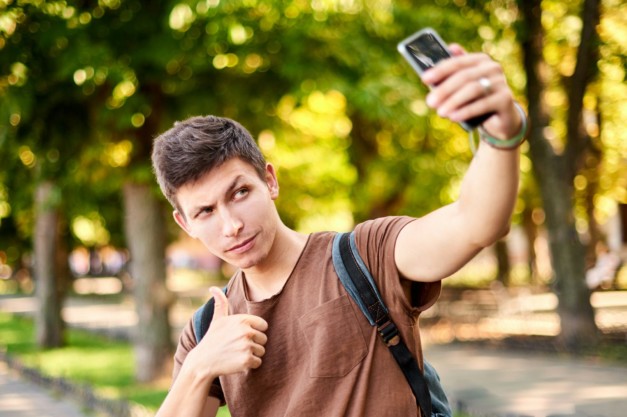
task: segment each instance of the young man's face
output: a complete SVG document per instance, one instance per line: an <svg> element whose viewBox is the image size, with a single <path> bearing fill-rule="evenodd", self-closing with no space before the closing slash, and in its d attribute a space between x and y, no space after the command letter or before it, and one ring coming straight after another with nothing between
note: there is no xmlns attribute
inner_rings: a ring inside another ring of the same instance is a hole
<svg viewBox="0 0 627 417"><path fill-rule="evenodd" d="M249 164L238 158L234 158L215 168L195 183L187 184L180 188L176 195L181 212L175 211L174 216L177 223L191 236L200 240L215 255L234 266L245 269L260 265L266 259L272 246L279 221L274 202L278 195L278 185L273 167L269 163L266 168L265 179L261 179L255 169Z"/></svg>

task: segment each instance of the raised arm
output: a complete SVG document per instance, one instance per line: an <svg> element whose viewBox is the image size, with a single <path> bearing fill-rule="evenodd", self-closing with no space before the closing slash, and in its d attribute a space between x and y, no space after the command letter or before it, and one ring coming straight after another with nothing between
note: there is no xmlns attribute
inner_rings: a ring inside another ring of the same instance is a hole
<svg viewBox="0 0 627 417"><path fill-rule="evenodd" d="M451 275L465 264L483 248L493 243L507 233L518 190L519 172L519 152L517 146L513 149L499 149L482 142L463 180L458 200L410 223L399 234L395 250L395 258L399 271L405 278L416 281L436 281ZM496 139L506 140L516 136L522 131L523 118L516 106L500 65L484 54L466 54L458 45L450 45L454 57L443 61L423 75L423 82L435 86L427 97L427 104L437 110L439 115L455 121L464 120L487 113L495 113L483 125L485 132Z"/></svg>

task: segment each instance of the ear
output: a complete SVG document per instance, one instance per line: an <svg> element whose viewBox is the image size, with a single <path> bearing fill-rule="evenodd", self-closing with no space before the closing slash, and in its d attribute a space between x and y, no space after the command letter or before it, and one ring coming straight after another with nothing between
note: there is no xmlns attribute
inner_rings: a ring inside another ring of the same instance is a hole
<svg viewBox="0 0 627 417"><path fill-rule="evenodd" d="M266 171L265 178L271 197L274 201L279 195L279 186L275 169L272 164L268 163L266 166Z"/></svg>
<svg viewBox="0 0 627 417"><path fill-rule="evenodd" d="M191 232L185 218L178 210L174 210L173 213L173 217L175 221L190 237L195 238L195 237Z"/></svg>

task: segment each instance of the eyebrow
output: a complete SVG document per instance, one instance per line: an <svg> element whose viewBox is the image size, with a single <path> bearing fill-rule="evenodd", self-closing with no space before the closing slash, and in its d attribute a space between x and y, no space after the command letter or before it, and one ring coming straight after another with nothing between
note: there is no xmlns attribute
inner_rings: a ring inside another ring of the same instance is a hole
<svg viewBox="0 0 627 417"><path fill-rule="evenodd" d="M226 189L224 193L224 195L228 195L232 193L239 185L240 181L244 176L240 174L233 179L233 180ZM192 213L192 218L196 217L197 216L199 212L208 207L212 207L215 206L215 202L214 204L202 204L204 205L195 206L191 213Z"/></svg>
<svg viewBox="0 0 627 417"><path fill-rule="evenodd" d="M243 176L244 175L240 174L236 176L231 183L227 188L225 192L225 194L229 194L233 192L239 185L240 181L243 177Z"/></svg>

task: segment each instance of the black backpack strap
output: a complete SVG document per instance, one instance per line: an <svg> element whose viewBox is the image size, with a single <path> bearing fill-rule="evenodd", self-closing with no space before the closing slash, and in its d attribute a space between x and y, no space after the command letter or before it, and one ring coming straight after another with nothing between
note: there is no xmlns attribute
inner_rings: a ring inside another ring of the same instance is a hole
<svg viewBox="0 0 627 417"><path fill-rule="evenodd" d="M210 325L213 318L215 307L215 302L213 296L202 306L194 312L192 319L194 332L197 345L206 333ZM227 287L226 286L221 290L226 294L227 292Z"/></svg>
<svg viewBox="0 0 627 417"><path fill-rule="evenodd" d="M338 233L335 237L332 251L333 263L339 278L347 291L355 301L372 326L376 326L378 332L397 362L410 386L424 417L429 417L433 414L429 388L424 376L411 352L402 340L397 327L392 320L378 290L376 285L357 250L353 233Z"/></svg>

